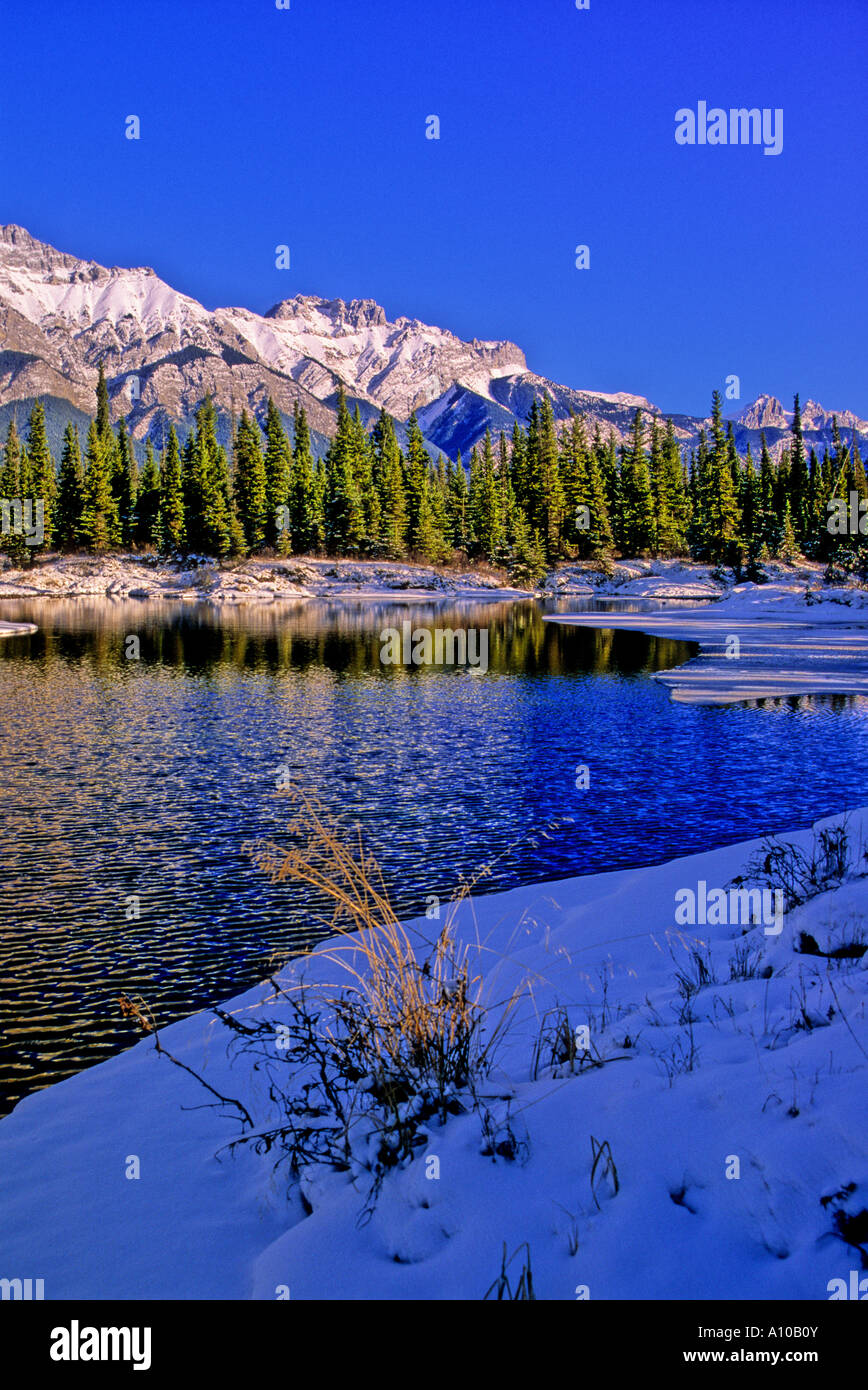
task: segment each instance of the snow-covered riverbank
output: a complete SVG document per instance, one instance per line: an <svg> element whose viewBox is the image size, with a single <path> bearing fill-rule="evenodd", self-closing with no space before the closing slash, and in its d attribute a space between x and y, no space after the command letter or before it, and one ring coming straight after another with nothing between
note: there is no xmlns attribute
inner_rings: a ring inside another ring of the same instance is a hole
<svg viewBox="0 0 868 1390"><path fill-rule="evenodd" d="M371 1221L358 1225L367 1187L344 1174L308 1170L303 1185L307 1210L284 1168L272 1173L274 1154L214 1155L240 1132L233 1120L201 1105L213 1099L187 1074L156 1054L152 1040L24 1101L0 1125L0 1277L44 1278L46 1298L204 1298L481 1299L500 1271L502 1248L529 1247L537 1298L828 1299L830 1282L861 1268L862 1254L850 1243L868 1220L868 1140L864 1124L868 1059L867 878L853 878L787 913L781 933L762 924L678 925L675 913L688 888L704 901L746 867L756 841L648 868L588 876L475 899L459 919L495 1023L502 1002L523 981L526 987L480 1098L502 1140L511 1132L516 1153L483 1154L480 1115L472 1110L428 1125L414 1161L387 1174ZM269 1110L264 1080L252 1077L243 1057L227 1061L225 1028L206 1013L166 1028L161 1044L226 1096L240 1097L259 1121ZM542 1015L557 1005L566 1010L570 1029L588 1029L589 1054L553 1065L547 1044L533 1064ZM261 986L230 1005L240 1022L282 1015ZM320 952L291 968L311 979L336 969ZM868 808L850 821L850 844L868 836ZM526 1250L507 1270L515 1286ZM412 929L430 938L433 923L422 919ZM806 848L813 836L804 829L790 837Z"/></svg>
<svg viewBox="0 0 868 1390"><path fill-rule="evenodd" d="M170 600L227 606L268 603L310 597L395 598L403 601L414 598L443 598L526 597L528 591L509 588L502 573L487 568L458 570L400 562L309 559L253 560L220 563L204 559L170 565L141 555L66 556L42 562L29 569L0 572L0 599L97 597Z"/></svg>
<svg viewBox="0 0 868 1390"><path fill-rule="evenodd" d="M676 560L634 560L617 562L607 575L587 563L563 564L550 571L537 589L513 588L505 571L482 564L468 568L432 566L405 561L299 558L215 562L197 556L182 564L161 562L155 556L110 554L101 556L72 555L41 560L28 569L0 568L0 599L98 597L206 602L218 606L256 604L308 597L445 598L606 598L707 601L724 599L732 587L709 566ZM799 594L821 585L822 569L807 563L799 567L770 566L770 575Z"/></svg>
<svg viewBox="0 0 868 1390"><path fill-rule="evenodd" d="M655 674L679 701L715 703L803 694L868 695L868 589L815 589L790 581L762 585L744 584L734 587L722 601L691 610L650 612L641 615L585 614L548 616L547 620L579 626L622 628L701 644L700 656L674 670Z"/></svg>

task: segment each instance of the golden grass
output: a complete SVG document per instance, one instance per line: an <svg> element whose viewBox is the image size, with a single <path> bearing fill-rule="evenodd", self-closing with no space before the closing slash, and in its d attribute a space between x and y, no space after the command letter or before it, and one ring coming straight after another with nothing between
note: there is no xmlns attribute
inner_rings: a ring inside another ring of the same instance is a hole
<svg viewBox="0 0 868 1390"><path fill-rule="evenodd" d="M462 1086L485 1070L491 1051L523 989L517 987L500 1012L497 1024L483 1044L480 1026L486 1011L482 999L483 978L471 958L478 950L459 940L456 929L457 911L478 880L462 885L446 907L445 919L435 938L416 932L416 944L396 916L377 861L365 849L360 826L356 828L355 843L346 843L341 828L313 796L297 788L288 788L296 807L287 832L301 844L288 849L263 841L248 847L256 865L275 883L290 881L303 884L331 908L330 928L345 940L317 951L318 957L338 964L343 972L343 988L367 1024L372 1070L385 1067L391 1072L413 1070L442 1089ZM336 987L334 982L315 987L326 992Z"/></svg>

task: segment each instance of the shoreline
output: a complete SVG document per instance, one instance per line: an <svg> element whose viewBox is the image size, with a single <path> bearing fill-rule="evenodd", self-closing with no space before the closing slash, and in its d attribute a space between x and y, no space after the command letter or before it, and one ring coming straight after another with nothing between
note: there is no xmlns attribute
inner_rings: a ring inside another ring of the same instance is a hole
<svg viewBox="0 0 868 1390"><path fill-rule="evenodd" d="M465 903L459 919L461 939L485 942L481 968L493 1015L519 979L534 981L506 1033L485 1102L521 1136L528 1155L515 1161L486 1158L479 1146L479 1117L469 1111L432 1125L417 1158L388 1172L371 1223L358 1226L365 1181L317 1167L297 1182L249 1149L214 1157L237 1134L191 1077L156 1054L152 1039L25 1099L0 1124L0 1160L6 1274L39 1274L47 1298L274 1299L285 1285L297 1299L480 1299L499 1268L501 1248L530 1244L537 1298L574 1301L578 1284L591 1299L828 1299L830 1282L858 1266L859 1254L833 1235L838 1207L856 1216L868 1191L868 1142L851 1120L866 1070L864 1009L868 987L868 956L838 962L826 988L829 962L796 953L801 930L830 950L843 930L856 940L868 921L868 878L849 879L788 913L783 934L730 926L673 928L673 900L686 884L726 884L762 842L750 840L641 869L618 870L514 889ZM160 1031L161 1044L224 1094L261 1106L265 1090L226 1056L224 1028L204 1010ZM527 1070L543 1012L558 1002L574 1024L589 1018L599 1066ZM693 950L707 959L710 976L691 999L697 1042L696 1062L684 1063L677 970L690 970ZM619 1183L594 1182L588 1134L610 1145ZM265 982L222 1005L253 1022L273 993ZM331 940L281 972L282 981L319 978ZM868 808L849 813L851 832L868 833ZM142 1182L124 1181L130 1154L140 1159ZM426 1180L426 1154L439 1156L438 1182ZM421 917L405 925L415 940L431 933ZM733 1154L741 1160L740 1183L724 1180ZM799 987L805 991L806 1024L791 1003ZM786 836L806 848L812 832L802 829Z"/></svg>
<svg viewBox="0 0 868 1390"><path fill-rule="evenodd" d="M716 704L804 695L868 696L868 591L832 589L810 596L790 584L735 586L727 598L699 609L682 609L676 613L614 614L544 614L543 621L575 626L640 631L649 635L699 643L700 653L678 667L652 675L670 691L673 700L683 703Z"/></svg>
<svg viewBox="0 0 868 1390"><path fill-rule="evenodd" d="M162 600L188 604L205 603L220 608L324 598L391 599L402 602L444 599L518 599L534 597L534 591L508 586L503 576L485 567L449 570L409 562L311 558L261 559L220 563L194 556L189 563L159 562L154 556L114 555L99 556L78 555L49 559L30 569L0 571L0 599L102 598L133 601Z"/></svg>
<svg viewBox="0 0 868 1390"><path fill-rule="evenodd" d="M218 562L201 556L175 562L161 561L153 554L115 553L100 555L79 554L41 559L30 569L0 568L0 599L102 597L123 600L165 599L181 602L204 602L216 606L237 606L312 598L395 599L399 601L443 599L561 600L602 598L618 601L652 600L662 603L692 601L719 603L733 592L733 585L711 566L683 560L620 560L605 574L590 561L558 563L533 588L511 585L507 573L482 562L458 567L440 567L415 561L310 557L264 558ZM770 578L779 578L796 592L821 585L822 567L807 562L797 567L770 566Z"/></svg>

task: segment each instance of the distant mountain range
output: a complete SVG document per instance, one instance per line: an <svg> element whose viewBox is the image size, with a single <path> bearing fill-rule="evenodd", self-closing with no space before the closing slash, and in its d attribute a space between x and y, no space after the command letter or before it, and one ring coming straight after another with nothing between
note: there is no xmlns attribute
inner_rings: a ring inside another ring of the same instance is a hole
<svg viewBox="0 0 868 1390"><path fill-rule="evenodd" d="M510 341L463 341L447 330L402 317L392 322L374 300L330 300L302 295L280 302L262 316L244 308L209 309L163 282L151 268L106 268L58 251L16 225L0 226L0 426L13 414L22 422L35 397L45 402L51 440L56 446L67 418L84 422L92 413L99 362L108 376L113 418L125 415L135 440L160 445L171 422L185 433L201 400L210 393L219 411L224 439L233 418L246 406L262 422L269 395L288 419L297 401L305 407L317 452L323 452L334 429L339 385L369 425L383 406L402 427L414 409L431 452L466 456L487 430L510 432L516 419L524 425L533 398L548 391L559 421L574 412L625 440L637 406L651 415L657 408L642 396L574 389L531 372L521 349ZM740 412L734 425L738 450L758 449L761 428L774 455L784 446L792 416L776 398L764 394ZM809 400L802 407L806 443L821 452L831 441L832 412ZM677 413L671 417L680 441L693 444L705 420ZM857 432L863 452L868 451L868 423L843 410L837 415L841 431Z"/></svg>

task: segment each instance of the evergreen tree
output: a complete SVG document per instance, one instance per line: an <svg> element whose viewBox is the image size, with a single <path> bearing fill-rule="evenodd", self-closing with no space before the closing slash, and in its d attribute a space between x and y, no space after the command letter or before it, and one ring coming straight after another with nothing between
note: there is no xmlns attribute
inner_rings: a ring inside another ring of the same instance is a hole
<svg viewBox="0 0 868 1390"><path fill-rule="evenodd" d="M107 384L103 365L100 361L96 395L97 401L96 428L100 441L105 445L111 440L112 434L110 415L110 405Z"/></svg>
<svg viewBox="0 0 868 1390"><path fill-rule="evenodd" d="M455 465L448 470L447 485L447 509L449 524L449 531L453 546L458 549L467 551L470 541L469 494L467 476L459 449Z"/></svg>
<svg viewBox="0 0 868 1390"><path fill-rule="evenodd" d="M314 478L314 463L306 414L304 408L296 403L294 410L294 423L289 505L292 523L292 549L297 554L305 554L316 548L317 523Z"/></svg>
<svg viewBox="0 0 868 1390"><path fill-rule="evenodd" d="M486 559L494 561L505 544L505 532L501 510L501 496L496 477L490 429L485 431L482 456L472 473L470 501L471 525L477 546Z"/></svg>
<svg viewBox="0 0 868 1390"><path fill-rule="evenodd" d="M684 554L687 544L687 532L689 517L689 508L683 467L678 444L671 419L667 419L665 433L661 443L657 441L656 416L652 426L652 459L655 447L659 448L659 461L653 464L652 485L655 495L657 551L662 555L673 556Z"/></svg>
<svg viewBox="0 0 868 1390"><path fill-rule="evenodd" d="M437 467L429 477L429 495L434 528L438 537L441 556L444 562L448 559L451 551L451 529L449 519L446 461L441 453L438 457Z"/></svg>
<svg viewBox="0 0 868 1390"><path fill-rule="evenodd" d="M216 432L216 412L209 396L198 409L195 416L195 426L184 452L184 498L187 545L190 550L221 558L242 548L243 536L232 501L231 489L225 452L218 443Z"/></svg>
<svg viewBox="0 0 868 1390"><path fill-rule="evenodd" d="M127 546L133 544L137 531L136 509L138 489L138 469L133 440L127 431L125 417L120 417L113 449L112 489L118 524L116 543Z"/></svg>
<svg viewBox="0 0 868 1390"><path fill-rule="evenodd" d="M291 453L289 444L279 411L273 400L269 396L266 413L265 432L266 445L264 459L266 483L266 508L265 545L270 548L278 548L280 539L279 520L283 514L280 509L289 505Z"/></svg>
<svg viewBox="0 0 868 1390"><path fill-rule="evenodd" d="M357 483L357 458L358 436L346 404L342 386L338 394L338 412L336 432L326 455L326 486L325 509L326 540L330 553L337 554L343 553L356 554L365 533L365 522L361 497Z"/></svg>
<svg viewBox="0 0 868 1390"><path fill-rule="evenodd" d="M29 461L30 473L28 490L21 495L43 504L43 518L44 536L42 547L46 550L50 549L54 531L54 518L57 494L57 477L55 463L47 441L44 408L38 399L32 407L29 419L27 453Z"/></svg>
<svg viewBox="0 0 868 1390"><path fill-rule="evenodd" d="M135 541L137 545L147 547L157 546L159 538L159 513L161 493L161 482L159 466L150 439L147 439L145 449L145 461L139 486L136 507L136 524Z"/></svg>
<svg viewBox="0 0 868 1390"><path fill-rule="evenodd" d="M560 557L565 513L565 501L559 466L558 447L551 397L545 394L535 425L536 435L531 448L530 428L528 434L528 466L535 504L529 519L532 529L538 530L548 559L553 562Z"/></svg>
<svg viewBox="0 0 868 1390"><path fill-rule="evenodd" d="M374 458L373 475L380 499L380 525L382 544L385 554L392 559L402 558L406 552L408 515L402 455L396 438L393 419L385 410L381 410L380 416L374 428L372 440Z"/></svg>
<svg viewBox="0 0 868 1390"><path fill-rule="evenodd" d="M737 534L738 510L722 420L720 391L714 391L712 399L712 446L707 458L704 476L700 482L700 522L705 553L710 560L720 562L730 556Z"/></svg>
<svg viewBox="0 0 868 1390"><path fill-rule="evenodd" d="M265 542L268 519L268 487L258 427L243 408L234 441L234 492L237 511L247 550L253 552L261 550ZM288 517L277 517L279 534L279 521Z"/></svg>
<svg viewBox="0 0 868 1390"><path fill-rule="evenodd" d="M442 532L439 528L432 500L432 485L427 477L423 484L417 523L412 539L412 549L422 559L433 562L440 562L446 559L448 552L448 547Z"/></svg>
<svg viewBox="0 0 868 1390"><path fill-rule="evenodd" d="M106 439L100 437L96 423L92 421L89 428L86 443L83 500L79 532L84 545L93 552L102 552L117 542L117 513L112 490L113 439L110 433Z"/></svg>
<svg viewBox="0 0 868 1390"><path fill-rule="evenodd" d="M84 502L84 473L77 426L68 421L65 429L60 468L56 518L56 539L59 546L68 550L75 550L83 540L80 529Z"/></svg>
<svg viewBox="0 0 868 1390"><path fill-rule="evenodd" d="M652 553L656 550L656 529L652 488L650 472L644 449L644 430L641 410L637 408L634 417L631 445L623 450L621 472L622 514L622 546L631 556Z"/></svg>
<svg viewBox="0 0 868 1390"><path fill-rule="evenodd" d="M531 533L523 511L517 507L513 522L512 554L509 568L510 580L517 587L536 589L547 573L546 557L538 533Z"/></svg>
<svg viewBox="0 0 868 1390"><path fill-rule="evenodd" d="M778 549L778 558L786 562L793 562L801 558L792 518L789 499L786 500L784 513L781 539Z"/></svg>
<svg viewBox="0 0 868 1390"><path fill-rule="evenodd" d="M352 420L352 432L353 444L352 453L355 484L359 499L362 519L359 547L362 553L370 554L377 549L380 540L381 518L381 504L379 492L375 485L373 448L363 424L357 403Z"/></svg>
<svg viewBox="0 0 868 1390"><path fill-rule="evenodd" d="M323 553L326 548L326 513L327 475L324 460L318 457L314 470L313 487L313 505L312 509L313 523L312 548L316 553Z"/></svg>
<svg viewBox="0 0 868 1390"><path fill-rule="evenodd" d="M759 473L755 468L749 443L745 463L740 472L737 494L740 512L739 529L749 564L758 558L763 542L763 526L761 486Z"/></svg>
<svg viewBox="0 0 868 1390"><path fill-rule="evenodd" d="M563 532L564 543L572 554L582 555L585 549L586 521L590 524L590 508L588 502L588 474L587 447L581 422L571 411L570 424L563 429L560 437L559 468L563 492L565 513ZM587 518L584 512L580 513L579 508L587 508Z"/></svg>
<svg viewBox="0 0 868 1390"><path fill-rule="evenodd" d="M762 557L764 548L770 554L776 553L780 540L780 533L776 518L775 505L776 477L773 462L768 448L764 430L760 433L761 455L759 476L760 486L760 502L761 508L758 535L759 545L758 555Z"/></svg>
<svg viewBox="0 0 868 1390"><path fill-rule="evenodd" d="M160 473L160 493L157 530L160 551L166 555L185 551L187 541L184 500L184 487L181 456L175 428L171 426L167 443L161 460Z"/></svg>
<svg viewBox="0 0 868 1390"><path fill-rule="evenodd" d="M405 472L405 486L407 503L408 531L412 540L418 530L423 498L426 496L430 461L415 412L410 415L407 428L408 433Z"/></svg>
<svg viewBox="0 0 868 1390"><path fill-rule="evenodd" d="M616 438L611 428L607 440L603 440L598 427L595 427L591 456L596 462L603 482L613 543L620 548L622 544L623 526L623 504Z"/></svg>
<svg viewBox="0 0 868 1390"><path fill-rule="evenodd" d="M530 491L526 438L517 420L513 426L510 459L510 479L516 504L525 514L529 511ZM532 409L536 407L535 400Z"/></svg>
<svg viewBox="0 0 868 1390"><path fill-rule="evenodd" d="M22 478L22 447L17 433L14 418L9 419L0 472L0 497L9 507L8 519L9 531L5 534L0 535L0 548L19 565L29 558L31 549L26 543L23 531L16 530L17 516L13 509L13 504L21 504L27 495Z"/></svg>
<svg viewBox="0 0 868 1390"><path fill-rule="evenodd" d="M798 541L804 541L808 533L808 471L805 452L801 419L799 394L797 392L794 398L794 412L791 430L791 438L789 488L789 500L794 531Z"/></svg>

